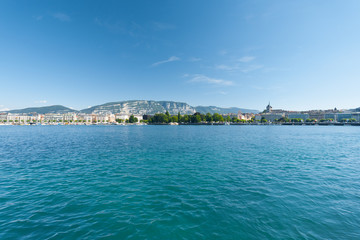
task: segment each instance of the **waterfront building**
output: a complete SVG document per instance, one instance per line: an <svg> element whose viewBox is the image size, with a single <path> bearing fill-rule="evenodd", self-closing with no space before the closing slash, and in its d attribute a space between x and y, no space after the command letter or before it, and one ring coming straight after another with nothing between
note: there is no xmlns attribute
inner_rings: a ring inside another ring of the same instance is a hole
<svg viewBox="0 0 360 240"><path fill-rule="evenodd" d="M267 114L263 114L262 113L261 118L263 118L270 122L274 122L285 116L285 114L271 113Z"/></svg>
<svg viewBox="0 0 360 240"><path fill-rule="evenodd" d="M3 122L7 121L7 115L9 114L5 113L0 113L0 122Z"/></svg>
<svg viewBox="0 0 360 240"><path fill-rule="evenodd" d="M255 114L255 121L260 121L262 118L262 114Z"/></svg>
<svg viewBox="0 0 360 240"><path fill-rule="evenodd" d="M350 114L353 116L351 118L355 119L357 122L360 122L360 112L358 112Z"/></svg>
<svg viewBox="0 0 360 240"><path fill-rule="evenodd" d="M63 122L63 114L55 114L51 113L49 114L45 114L43 118L43 121L46 122Z"/></svg>
<svg viewBox="0 0 360 240"><path fill-rule="evenodd" d="M93 122L93 115L91 114L87 114L81 113L77 115L77 120L83 122L89 123Z"/></svg>
<svg viewBox="0 0 360 240"><path fill-rule="evenodd" d="M350 119L352 118L352 114L350 113L337 113L336 116L336 121L340 122L341 121L344 119Z"/></svg>
<svg viewBox="0 0 360 240"><path fill-rule="evenodd" d="M236 117L240 120L247 120L245 121L251 120L251 116L250 119L248 118L249 116L247 113L243 114L242 113L239 109L237 116Z"/></svg>
<svg viewBox="0 0 360 240"><path fill-rule="evenodd" d="M116 119L114 114L110 114L109 116L108 114L108 121L111 123L115 122Z"/></svg>
<svg viewBox="0 0 360 240"><path fill-rule="evenodd" d="M266 114L270 113L281 114L285 114L289 111L286 111L282 109L273 109L269 101L269 103L266 107L266 109L262 112Z"/></svg>
<svg viewBox="0 0 360 240"><path fill-rule="evenodd" d="M338 121L337 118L337 114L333 113L327 113L325 114L324 115L324 119L333 119L334 121Z"/></svg>
<svg viewBox="0 0 360 240"><path fill-rule="evenodd" d="M109 122L109 118L108 115L99 114L100 115L97 115L96 120L97 122L106 123L104 122Z"/></svg>
<svg viewBox="0 0 360 240"><path fill-rule="evenodd" d="M91 116L93 116L92 119L93 122L110 123L111 123L115 122L116 118L117 117L113 114L106 113L108 114L95 114Z"/></svg>
<svg viewBox="0 0 360 240"><path fill-rule="evenodd" d="M143 120L143 115L135 115L133 116L137 118L139 122L142 120Z"/></svg>
<svg viewBox="0 0 360 240"><path fill-rule="evenodd" d="M314 111L308 111L307 113L309 114L309 118L312 119L321 120L319 119L324 119L325 117L325 113L322 111L316 110L312 110Z"/></svg>
<svg viewBox="0 0 360 240"><path fill-rule="evenodd" d="M245 120L248 121L252 119L255 115L256 114L251 113L247 113L241 114L241 113L237 115L237 118L241 120Z"/></svg>
<svg viewBox="0 0 360 240"><path fill-rule="evenodd" d="M255 119L256 121L260 121L261 119L265 119L270 122L274 122L279 119L284 117L286 112L280 109L276 109L274 110L270 104L270 101L268 105L267 105L265 110L261 114L257 114L255 115Z"/></svg>
<svg viewBox="0 0 360 240"><path fill-rule="evenodd" d="M37 116L30 115L24 114L15 114L9 113L8 115L7 113L6 121L9 123L22 123L35 122L37 120Z"/></svg>
<svg viewBox="0 0 360 240"><path fill-rule="evenodd" d="M77 120L77 116L76 113L65 113L67 114L63 114L63 121L71 122L75 122Z"/></svg>
<svg viewBox="0 0 360 240"><path fill-rule="evenodd" d="M115 119L120 119L124 121L127 119L129 119L130 115L126 114L115 114Z"/></svg>
<svg viewBox="0 0 360 240"><path fill-rule="evenodd" d="M286 116L290 119L303 119L301 120L306 121L306 119L309 119L309 114L305 113L288 113Z"/></svg>

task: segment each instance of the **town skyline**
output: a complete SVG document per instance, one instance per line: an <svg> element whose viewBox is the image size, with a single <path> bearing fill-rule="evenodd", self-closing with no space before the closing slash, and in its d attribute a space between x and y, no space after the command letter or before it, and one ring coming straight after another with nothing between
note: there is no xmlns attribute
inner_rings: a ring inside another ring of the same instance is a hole
<svg viewBox="0 0 360 240"><path fill-rule="evenodd" d="M70 113L72 109L74 112L78 112L85 111L92 108L100 107L104 105L124 103L126 104L134 102L136 103L141 102L151 102L158 103L163 102L167 103L184 104L194 109L194 112L198 111L197 109L205 108L203 109L212 108L222 109L224 110L228 109L232 109L231 113L235 113L239 111L250 112L260 112L267 111L269 107L273 108L270 100L266 106L264 103L264 107L260 109L252 109L244 107L238 106L227 107L207 105L207 106L203 105L195 106L189 104L185 102L180 102L168 100L162 100L158 101L154 100L124 100L122 101L113 101L100 104L93 106L89 106L85 108L81 109L77 109L61 104L48 105L40 106L27 106L23 108L11 109L0 109L0 112L5 112L18 111L19 114L21 110L35 109L39 109L55 107L63 107L69 110ZM278 110L292 112L296 112L319 111L326 111L330 110L341 111L349 111L353 110L355 111L359 111L360 107L350 108L352 109L346 108L337 108L337 107L325 109L308 109L304 110L292 109L286 109L279 106L274 108L274 110ZM206 110L199 110L199 112L206 112ZM166 110L162 111L165 112ZM220 112L221 114L221 109Z"/></svg>
<svg viewBox="0 0 360 240"><path fill-rule="evenodd" d="M360 108L342 111L337 109L323 110L297 111L291 111L280 109L273 109L269 102L264 111L260 112L243 112L237 109L231 109L231 111L225 111L229 109L211 108L194 108L184 103L168 102L135 101L133 102L118 102L105 104L78 111L61 106L51 106L44 108L30 108L9 112L0 112L0 124L5 125L76 125L90 125L105 124L118 125L130 124L181 125L265 125L271 124L280 125L338 125L340 126L349 125L360 126Z"/></svg>

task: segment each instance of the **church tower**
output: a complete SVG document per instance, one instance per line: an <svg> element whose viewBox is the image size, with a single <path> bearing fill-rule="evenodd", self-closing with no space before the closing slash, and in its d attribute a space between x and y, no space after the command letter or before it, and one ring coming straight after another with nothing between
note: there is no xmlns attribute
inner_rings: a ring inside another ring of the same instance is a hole
<svg viewBox="0 0 360 240"><path fill-rule="evenodd" d="M270 100L269 103L266 108L266 112L269 113L272 111L272 108L270 104Z"/></svg>

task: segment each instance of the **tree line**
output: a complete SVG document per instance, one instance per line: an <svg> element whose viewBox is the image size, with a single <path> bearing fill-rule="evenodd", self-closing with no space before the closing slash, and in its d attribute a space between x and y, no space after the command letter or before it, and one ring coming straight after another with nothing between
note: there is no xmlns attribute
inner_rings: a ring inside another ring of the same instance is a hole
<svg viewBox="0 0 360 240"><path fill-rule="evenodd" d="M246 122L245 120L241 120L236 117L232 117L228 116L224 117L218 113L210 114L211 113L204 114L197 112L196 113L192 115L188 115L186 114L182 115L179 113L176 115L170 115L168 111L164 114L165 113L158 113L153 116L147 116L145 115L143 120L142 121L142 122L147 123L162 124L171 123L202 123L207 122L205 123L216 122Z"/></svg>

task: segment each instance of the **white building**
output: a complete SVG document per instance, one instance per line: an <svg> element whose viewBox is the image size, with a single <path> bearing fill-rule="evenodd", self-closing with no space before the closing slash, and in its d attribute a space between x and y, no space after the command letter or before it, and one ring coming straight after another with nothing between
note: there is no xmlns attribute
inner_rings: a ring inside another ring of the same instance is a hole
<svg viewBox="0 0 360 240"><path fill-rule="evenodd" d="M46 122L63 122L63 115L61 114L45 114L43 117L43 121Z"/></svg>
<svg viewBox="0 0 360 240"><path fill-rule="evenodd" d="M16 123L23 123L34 122L38 120L38 116L36 114L35 116L31 115L21 114L14 114L8 113L6 119L7 122Z"/></svg>
<svg viewBox="0 0 360 240"><path fill-rule="evenodd" d="M65 113L67 114L63 114L63 121L66 122L66 121L69 122L74 122L77 120L77 116L76 113Z"/></svg>
<svg viewBox="0 0 360 240"><path fill-rule="evenodd" d="M78 114L77 116L77 120L83 122L88 123L92 123L93 121L94 116L91 114Z"/></svg>

